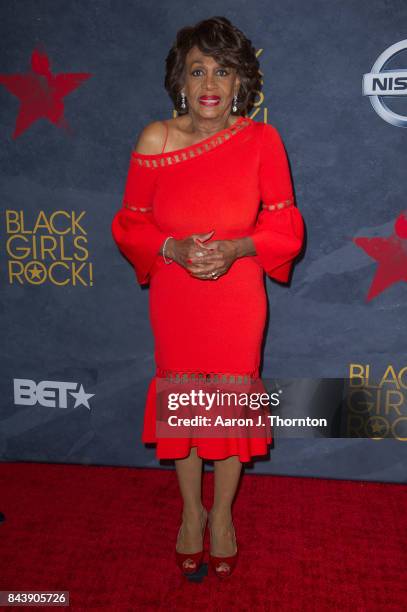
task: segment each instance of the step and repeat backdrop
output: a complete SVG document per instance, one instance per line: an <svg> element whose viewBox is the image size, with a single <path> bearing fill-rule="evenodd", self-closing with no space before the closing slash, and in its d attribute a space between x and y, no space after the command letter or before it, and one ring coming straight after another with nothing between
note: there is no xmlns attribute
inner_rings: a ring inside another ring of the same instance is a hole
<svg viewBox="0 0 407 612"><path fill-rule="evenodd" d="M407 86L407 4L403 1L253 0L250 6L243 0L203 3L125 1L113 4L107 0L81 1L22 0L2 3L0 24L1 180L1 370L0 461L32 461L173 468L173 462L158 462L154 447L142 444L141 433L148 385L155 372L154 343L148 313L148 288L138 285L132 265L120 253L111 235L112 218L121 205L130 155L140 130L149 122L174 116L173 106L164 87L165 59L179 28L213 16L226 16L249 37L256 49L264 79L250 118L275 125L283 139L290 163L297 205L306 223L306 242L288 287L266 278L269 309L262 364L262 379L283 398L277 413L283 421L295 416L327 417L329 427L274 427L274 442L269 455L246 467L249 472L400 482L406 482L407 444Z"/></svg>

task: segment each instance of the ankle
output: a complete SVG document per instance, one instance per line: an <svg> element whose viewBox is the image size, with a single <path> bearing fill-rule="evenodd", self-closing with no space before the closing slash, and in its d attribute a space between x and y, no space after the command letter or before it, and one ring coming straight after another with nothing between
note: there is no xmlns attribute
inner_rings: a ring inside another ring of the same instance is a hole
<svg viewBox="0 0 407 612"><path fill-rule="evenodd" d="M206 512L206 508L202 504L195 506L184 506L182 512L182 519L189 521L202 520Z"/></svg>
<svg viewBox="0 0 407 612"><path fill-rule="evenodd" d="M220 524L227 525L231 524L233 520L232 516L232 512L230 507L222 507L218 508L212 507L209 513L209 520L211 524Z"/></svg>

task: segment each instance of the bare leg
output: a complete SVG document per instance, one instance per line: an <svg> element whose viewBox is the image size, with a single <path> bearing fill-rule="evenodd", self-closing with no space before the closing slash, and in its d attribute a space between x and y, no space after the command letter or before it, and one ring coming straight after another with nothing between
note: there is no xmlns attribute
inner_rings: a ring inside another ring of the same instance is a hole
<svg viewBox="0 0 407 612"><path fill-rule="evenodd" d="M202 538L202 529L206 518L207 512L202 503L202 459L198 457L196 447L192 447L189 457L175 461L176 469L180 490L183 500L182 525L177 540L176 550L181 553L192 553L200 551L203 545Z"/></svg>
<svg viewBox="0 0 407 612"><path fill-rule="evenodd" d="M232 526L232 513L231 508L235 496L241 473L242 464L237 456L233 456L223 460L218 460L214 461L215 479L214 502L210 514L211 540L211 553L216 556L231 556L235 554L236 550L236 541L233 527Z"/></svg>

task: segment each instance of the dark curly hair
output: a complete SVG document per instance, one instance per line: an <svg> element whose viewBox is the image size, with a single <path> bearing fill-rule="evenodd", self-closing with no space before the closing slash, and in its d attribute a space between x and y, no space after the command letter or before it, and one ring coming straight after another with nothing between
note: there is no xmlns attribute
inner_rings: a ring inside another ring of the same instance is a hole
<svg viewBox="0 0 407 612"><path fill-rule="evenodd" d="M180 93L185 79L185 64L186 56L192 47L197 46L201 52L212 57L223 67L235 68L241 81L237 99L237 112L232 114L245 115L253 108L257 92L261 91L261 75L255 49L249 39L225 17L213 17L199 22L194 26L187 26L178 31L175 41L166 58L166 72L164 84L178 114L187 114L188 108L182 109L180 105L181 100Z"/></svg>

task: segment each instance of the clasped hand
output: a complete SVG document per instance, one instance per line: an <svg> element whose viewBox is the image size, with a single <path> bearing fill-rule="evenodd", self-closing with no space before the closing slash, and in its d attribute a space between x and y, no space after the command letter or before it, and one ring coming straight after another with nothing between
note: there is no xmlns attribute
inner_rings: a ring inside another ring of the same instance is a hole
<svg viewBox="0 0 407 612"><path fill-rule="evenodd" d="M185 268L193 277L205 280L211 279L215 280L220 276L225 274L237 257L236 243L232 240L215 240L206 245L202 243L206 241L213 235L214 230L205 234L194 234L184 239L168 241L167 256L174 260Z"/></svg>

